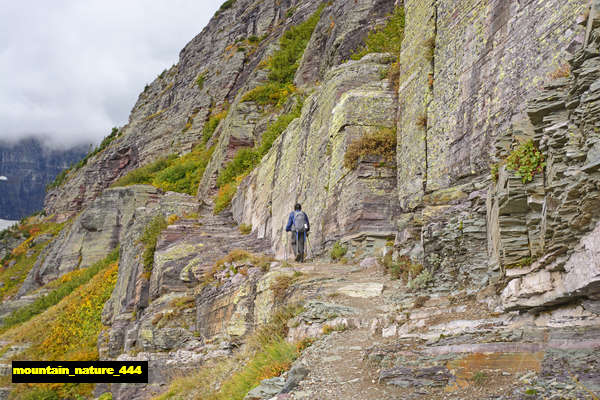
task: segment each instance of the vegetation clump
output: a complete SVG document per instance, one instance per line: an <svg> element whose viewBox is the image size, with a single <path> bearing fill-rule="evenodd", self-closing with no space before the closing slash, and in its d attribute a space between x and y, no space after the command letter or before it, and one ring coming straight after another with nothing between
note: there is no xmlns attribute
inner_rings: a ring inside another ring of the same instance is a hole
<svg viewBox="0 0 600 400"><path fill-rule="evenodd" d="M333 261L341 260L346 254L348 249L339 242L335 242L330 252L330 256Z"/></svg>
<svg viewBox="0 0 600 400"><path fill-rule="evenodd" d="M24 220L10 231L15 237L26 238L22 242L0 261L0 277L0 299L4 299L15 294L38 259L43 249L48 245L50 238L47 240L39 240L36 238L47 234L55 237L64 227L65 223L60 224L45 220L41 220L37 217L31 217Z"/></svg>
<svg viewBox="0 0 600 400"><path fill-rule="evenodd" d="M433 277L431 273L428 269L423 269L418 275L414 277L410 277L407 283L407 287L410 289L420 289L425 287L432 281Z"/></svg>
<svg viewBox="0 0 600 400"><path fill-rule="evenodd" d="M325 335L329 335L333 332L342 332L347 330L348 328L346 325L342 324L338 324L334 325L324 325L322 329L322 333Z"/></svg>
<svg viewBox="0 0 600 400"><path fill-rule="evenodd" d="M215 113L211 113L211 114L208 120L205 124L203 128L203 135L202 137L204 145L209 141L220 122L222 120L227 116L228 110L228 105L225 105L223 109L219 112Z"/></svg>
<svg viewBox="0 0 600 400"><path fill-rule="evenodd" d="M157 241L160 234L167 226L167 222L162 215L156 215L147 226L140 239L140 241L144 246L144 251L142 255L142 261L146 277L149 278L152 271Z"/></svg>
<svg viewBox="0 0 600 400"><path fill-rule="evenodd" d="M353 169L357 168L360 158L371 155L382 157L386 162L395 166L395 160L397 143L396 132L396 128L382 128L372 133L368 133L358 139L351 142L346 151L344 158L344 166L349 169Z"/></svg>
<svg viewBox="0 0 600 400"><path fill-rule="evenodd" d="M553 71L549 74L549 78L553 80L563 78L568 78L571 74L571 68L570 64L566 63L564 63L558 67Z"/></svg>
<svg viewBox="0 0 600 400"><path fill-rule="evenodd" d="M401 45L404 37L405 17L403 7L396 7L392 14L388 18L387 22L383 27L377 28L368 33L363 46L356 51L351 55L351 59L358 60L367 54L372 53L391 53L395 55L399 55L401 50Z"/></svg>
<svg viewBox="0 0 600 400"><path fill-rule="evenodd" d="M213 211L215 215L219 214L229 206L235 195L237 191L237 187L245 175L241 175L236 181L227 183L220 187L215 200Z"/></svg>
<svg viewBox="0 0 600 400"><path fill-rule="evenodd" d="M276 277L274 281L271 284L271 290L273 291L274 301L278 303L282 303L285 298L287 291L292 284L295 279L291 276L285 275L281 275Z"/></svg>
<svg viewBox="0 0 600 400"><path fill-rule="evenodd" d="M302 306L294 304L276 310L270 321L257 327L253 334L249 336L245 345L233 356L209 361L190 375L185 376L174 379L165 393L159 396L157 400L173 399L192 394L194 398L201 398L205 400L220 400L243 399L251 389L259 385L262 380L278 376L289 369L293 361L299 356L302 351L313 343L313 339L306 339L296 343L289 343L284 339L288 333L288 321L300 314L303 310Z"/></svg>
<svg viewBox="0 0 600 400"><path fill-rule="evenodd" d="M522 182L525 183L532 181L534 174L541 173L546 165L544 155L537 149L532 140L530 140L521 144L510 154L506 160L506 165L507 169L514 171L517 176L522 178Z"/></svg>
<svg viewBox="0 0 600 400"><path fill-rule="evenodd" d="M234 5L235 1L236 0L226 0L220 7L216 12L215 15L216 16L229 9Z"/></svg>
<svg viewBox="0 0 600 400"><path fill-rule="evenodd" d="M13 327L1 335L1 339L14 343L28 343L32 345L17 357L21 360L56 360L89 361L98 360L99 356L97 346L98 337L103 327L101 320L101 316L104 305L111 295L117 279L118 269L118 262L113 262L98 273L86 283L80 286L54 306L35 316L28 321ZM36 384L31 386L20 386L14 389L14 394L19 398L37 398L29 396L41 393L50 398L71 398L90 397L94 384Z"/></svg>
<svg viewBox="0 0 600 400"><path fill-rule="evenodd" d="M239 184L245 176L253 170L260 162L262 158L271 148L274 142L289 125L292 121L300 116L303 103L301 98L298 103L291 112L283 114L276 120L269 125L263 134L261 142L258 146L251 148L243 148L237 152L234 157L219 174L217 178L217 184L219 191L215 200L214 213L218 214L224 210L231 202Z"/></svg>
<svg viewBox="0 0 600 400"><path fill-rule="evenodd" d="M202 90L204 86L205 76L206 72L204 71L197 76L196 80L196 84L200 90Z"/></svg>
<svg viewBox="0 0 600 400"><path fill-rule="evenodd" d="M267 83L249 91L242 98L243 101L253 101L262 106L270 105L279 107L284 105L291 94L297 90L293 84L295 74L299 66L299 62L303 54L313 32L319 20L325 4L322 4L314 14L301 24L289 28L283 35L280 40L280 47L265 64L266 67L269 71Z"/></svg>
<svg viewBox="0 0 600 400"><path fill-rule="evenodd" d="M250 224L240 224L239 226L239 230L241 234L246 235L250 234L252 230L252 225Z"/></svg>
<svg viewBox="0 0 600 400"><path fill-rule="evenodd" d="M424 268L422 264L414 262L408 256L404 255L398 257L397 261L394 262L393 257L391 252L388 252L384 258L380 260L386 272L389 273L392 279L401 279L405 282L410 282L414 278L418 277L424 270Z"/></svg>
<svg viewBox="0 0 600 400"><path fill-rule="evenodd" d="M316 12L304 22L287 30L280 40L280 47L264 65L269 69L268 82L249 91L243 97L242 101L253 101L262 106L270 105L280 107L287 103L290 95L294 94L296 90L293 81L299 62L323 10L326 4L322 4ZM292 120L300 116L303 101L301 99L291 112L281 115L276 121L269 125L263 136L259 145L253 148L245 148L240 150L221 172L216 180L219 191L215 200L214 213L218 214L228 207L236 192L241 179L256 167L264 155L268 152L276 138L282 133Z"/></svg>
<svg viewBox="0 0 600 400"><path fill-rule="evenodd" d="M106 268L110 265L118 261L119 253L118 247L104 259L86 268L73 271L64 275L60 278L46 285L45 289L53 289L47 294L38 298L32 303L14 311L2 321L2 325L0 325L0 332L3 332L12 327L27 321L36 315L40 314L50 307L58 303L64 298L76 289L90 281L98 272Z"/></svg>
<svg viewBox="0 0 600 400"><path fill-rule="evenodd" d="M135 184L149 184L166 191L172 191L194 195L215 147L206 149L202 144L194 148L191 152L181 156L171 155L160 159L145 166L133 170L112 184L113 187L123 186L127 186Z"/></svg>
<svg viewBox="0 0 600 400"><path fill-rule="evenodd" d="M265 272L269 270L270 264L274 259L268 256L251 253L245 250L239 249L235 249L231 251L224 257L216 261L212 268L205 272L202 282L205 285L214 281L217 277L218 273L229 268L232 273L238 273L238 267L245 264L261 268Z"/></svg>

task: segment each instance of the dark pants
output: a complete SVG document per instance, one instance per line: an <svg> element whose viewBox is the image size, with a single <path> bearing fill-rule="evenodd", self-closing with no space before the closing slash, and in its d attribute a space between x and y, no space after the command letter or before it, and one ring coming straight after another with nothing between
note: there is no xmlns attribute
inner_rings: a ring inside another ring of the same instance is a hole
<svg viewBox="0 0 600 400"><path fill-rule="evenodd" d="M291 232L292 239L291 241L293 250L296 257L296 261L300 262L304 261L304 255L305 237L306 233L302 232L298 233L299 232Z"/></svg>

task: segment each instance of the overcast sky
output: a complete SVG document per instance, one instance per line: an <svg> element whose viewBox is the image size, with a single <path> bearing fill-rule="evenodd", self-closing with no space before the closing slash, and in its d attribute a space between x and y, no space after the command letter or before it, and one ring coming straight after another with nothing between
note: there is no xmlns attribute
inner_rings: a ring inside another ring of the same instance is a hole
<svg viewBox="0 0 600 400"><path fill-rule="evenodd" d="M162 71L178 61L179 52L208 22L223 0L18 0L0 0L0 139L11 140L32 135L46 135L56 144L72 144L84 141L98 141L109 133L112 127L124 125L139 93Z"/></svg>

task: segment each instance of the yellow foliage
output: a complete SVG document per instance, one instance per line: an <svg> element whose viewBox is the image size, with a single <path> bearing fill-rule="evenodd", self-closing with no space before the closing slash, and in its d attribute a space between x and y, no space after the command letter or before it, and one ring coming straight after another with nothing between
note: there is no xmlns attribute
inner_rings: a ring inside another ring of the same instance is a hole
<svg viewBox="0 0 600 400"><path fill-rule="evenodd" d="M0 336L0 340L15 343L32 343L31 347L16 357L22 360L67 360L71 361L98 360L97 339L99 334L103 327L101 320L101 313L105 303L109 298L116 283L119 263L115 262L97 274L86 284L77 289L58 303L41 314L22 324L11 328ZM17 387L17 395L24 397L24 392L41 388L54 391L62 398L76 398L81 395L90 395L94 386L90 384L38 384Z"/></svg>

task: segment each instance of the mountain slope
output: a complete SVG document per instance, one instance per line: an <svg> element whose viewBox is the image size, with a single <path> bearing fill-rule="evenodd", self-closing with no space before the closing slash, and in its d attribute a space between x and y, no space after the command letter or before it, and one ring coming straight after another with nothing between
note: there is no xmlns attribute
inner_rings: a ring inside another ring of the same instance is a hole
<svg viewBox="0 0 600 400"><path fill-rule="evenodd" d="M552 398L595 398L600 330L599 159L597 126L600 94L600 8L584 0L533 2L422 0L291 1L228 0L202 33L182 50L179 63L161 75L141 93L127 126L107 139L104 147L48 194L45 208L52 222L70 221L41 249L24 242L18 253L33 265L4 307L30 305L45 286L103 259L116 245L120 246L117 282L103 309L98 345L100 358L147 359L152 367L148 385L96 385L96 395L110 391L115 398L188 397L210 393L212 398L271 399L285 385L277 400L322 397L490 398L521 399L538 394ZM289 264L284 219L298 200L311 219L309 265ZM185 390L214 366L220 378L196 391ZM9 256L6 274L16 265Z"/></svg>
<svg viewBox="0 0 600 400"><path fill-rule="evenodd" d="M46 192L46 186L51 183L60 172L79 161L85 154L88 146L81 146L64 150L56 150L49 148L37 139L31 138L21 140L16 143L6 143L0 142L0 176L5 176L8 180L0 180L0 219L18 220L42 209Z"/></svg>

